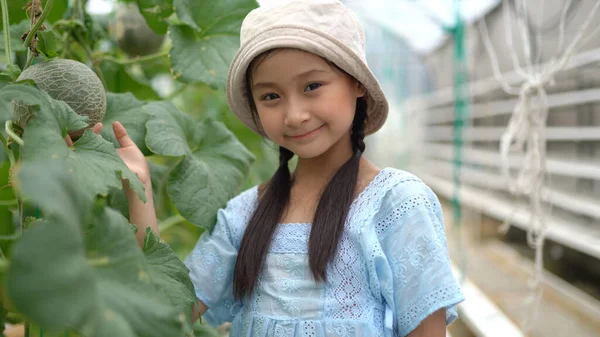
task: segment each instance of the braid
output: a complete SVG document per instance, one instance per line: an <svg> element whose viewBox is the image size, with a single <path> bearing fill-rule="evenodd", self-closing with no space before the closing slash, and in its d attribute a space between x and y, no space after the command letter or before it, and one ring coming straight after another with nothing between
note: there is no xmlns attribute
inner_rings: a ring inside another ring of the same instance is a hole
<svg viewBox="0 0 600 337"><path fill-rule="evenodd" d="M365 149L365 145L364 141L365 135L365 128L367 117L367 105L366 101L363 97L357 98L357 103L355 115L353 123L352 128L351 138L353 151L356 155L361 156Z"/></svg>
<svg viewBox="0 0 600 337"><path fill-rule="evenodd" d="M344 230L344 225L355 194L361 156L365 148L364 138L367 113L367 104L365 98L357 98L355 116L353 121L351 137L352 147L355 154L339 169L324 190L317 206L309 240L309 265L315 280L327 281L326 268L335 255Z"/></svg>
<svg viewBox="0 0 600 337"><path fill-rule="evenodd" d="M294 155L294 153L287 149L283 147L280 147L280 155L279 162L280 166L286 165L285 166L287 167L289 161ZM288 171L289 173L289 169L288 167Z"/></svg>
<svg viewBox="0 0 600 337"><path fill-rule="evenodd" d="M295 154L284 147L280 147L280 165L263 192L256 209L248 225L241 242L234 272L234 297L240 299L252 293L258 281L258 277L263 269L268 250L269 244L263 244L271 241L280 219L288 203L291 189L290 171L288 165L289 161Z"/></svg>

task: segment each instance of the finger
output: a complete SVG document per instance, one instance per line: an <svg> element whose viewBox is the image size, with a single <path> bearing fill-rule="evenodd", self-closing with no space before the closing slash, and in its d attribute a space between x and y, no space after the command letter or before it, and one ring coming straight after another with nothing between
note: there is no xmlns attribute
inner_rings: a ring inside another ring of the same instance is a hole
<svg viewBox="0 0 600 337"><path fill-rule="evenodd" d="M115 121L113 124L113 129L115 136L117 139L119 143L122 148L126 147L135 146L135 144L131 139L128 134L126 130L120 122Z"/></svg>
<svg viewBox="0 0 600 337"><path fill-rule="evenodd" d="M98 134L102 131L103 127L103 124L101 123L97 123L92 127L92 131L96 134Z"/></svg>
<svg viewBox="0 0 600 337"><path fill-rule="evenodd" d="M73 145L73 142L70 136L71 135L66 134L68 135L64 137L66 138L64 138L66 142L69 147Z"/></svg>

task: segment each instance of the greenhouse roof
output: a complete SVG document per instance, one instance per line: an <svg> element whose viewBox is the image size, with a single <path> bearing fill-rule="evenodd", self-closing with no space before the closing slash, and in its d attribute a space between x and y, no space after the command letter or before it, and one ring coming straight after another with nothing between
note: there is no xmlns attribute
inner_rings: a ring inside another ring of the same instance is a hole
<svg viewBox="0 0 600 337"><path fill-rule="evenodd" d="M443 26L451 26L455 23L453 6L454 0L341 0L348 6L354 10L362 19L379 23L402 38L417 53L426 54L437 48L445 39L447 35L444 31ZM499 4L501 0L461 0L460 5L460 11L466 23L471 23L486 14ZM301 1L299 0L258 0L260 5L268 5L285 1Z"/></svg>

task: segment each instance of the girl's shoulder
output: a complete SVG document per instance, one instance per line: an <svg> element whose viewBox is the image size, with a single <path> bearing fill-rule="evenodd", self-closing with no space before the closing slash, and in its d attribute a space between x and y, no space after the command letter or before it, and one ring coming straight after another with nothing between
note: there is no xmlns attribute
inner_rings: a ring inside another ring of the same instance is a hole
<svg viewBox="0 0 600 337"><path fill-rule="evenodd" d="M365 224L370 222L377 221L380 217L389 215L390 209L398 205L398 203L415 195L422 194L424 190L428 189L424 182L416 175L405 170L391 167L384 167L379 172L359 195L354 203L352 212L354 217L359 219L358 223Z"/></svg>
<svg viewBox="0 0 600 337"><path fill-rule="evenodd" d="M373 191L370 194L377 196L379 203L388 203L402 199L409 198L414 195L426 193L427 194L432 193L431 189L425 183L422 179L415 174L405 170L390 167L386 167L380 171L370 184L366 190L370 189Z"/></svg>
<svg viewBox="0 0 600 337"><path fill-rule="evenodd" d="M258 186L256 185L254 186L243 190L233 197L229 199L224 208L224 211L231 215L245 217L245 214L252 213L257 204L258 196Z"/></svg>
<svg viewBox="0 0 600 337"><path fill-rule="evenodd" d="M418 218L429 219L437 219L434 221L442 221L443 217L440 201L434 191L417 175L407 171L393 168L386 168L386 183L382 184L378 200L378 206L371 219L370 223L373 225L378 237L383 237L391 230L411 221Z"/></svg>

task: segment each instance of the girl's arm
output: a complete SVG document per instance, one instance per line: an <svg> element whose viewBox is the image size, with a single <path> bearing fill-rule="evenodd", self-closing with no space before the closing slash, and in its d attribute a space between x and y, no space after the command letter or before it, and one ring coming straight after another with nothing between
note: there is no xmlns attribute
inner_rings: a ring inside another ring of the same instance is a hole
<svg viewBox="0 0 600 337"><path fill-rule="evenodd" d="M129 216L129 222L137 226L138 230L136 233L136 239L140 247L143 247L146 227L150 227L155 232L159 234L157 219L156 218L153 200L152 186L151 181L147 181L144 185L147 202L145 203L141 201L136 193L128 187L126 182L124 182L124 187L128 202Z"/></svg>
<svg viewBox="0 0 600 337"><path fill-rule="evenodd" d="M446 311L444 307L432 314L422 321L420 325L411 332L407 337L446 337Z"/></svg>
<svg viewBox="0 0 600 337"><path fill-rule="evenodd" d="M191 324L194 324L198 318L202 316L208 309L208 308L202 301L198 300L197 305L192 305L192 313Z"/></svg>
<svg viewBox="0 0 600 337"><path fill-rule="evenodd" d="M140 200L136 193L131 190L127 181L123 181L123 185L128 202L129 214L129 222L136 225L138 229L136 236L139 247L143 247L146 227L149 227L158 234L159 234L157 221L153 202L152 189L149 166L145 157L137 146L131 139L123 125L120 122L116 121L112 123L114 134L119 143L120 147L115 150L130 170L138 176L145 189L145 195L147 202L145 203ZM103 129L103 123L97 123L92 127L92 131L98 135ZM72 146L73 142L70 136L68 135L64 138L68 146Z"/></svg>
<svg viewBox="0 0 600 337"><path fill-rule="evenodd" d="M146 203L140 200L136 193L129 188L129 183L124 179L123 185L128 202L129 216L129 222L137 226L136 239L140 247L143 247L146 227L150 227L155 232L159 234L158 226L154 207L152 191L152 186L149 165L147 160L135 143L132 141L123 125L119 122L115 121L112 125L115 136L121 146L116 150L120 157L131 171L136 174L144 186L145 190Z"/></svg>
<svg viewBox="0 0 600 337"><path fill-rule="evenodd" d="M150 227L152 231L160 235L154 206L151 180L149 166L147 160L133 141L129 137L125 128L118 122L113 122L113 129L120 146L117 152L127 165L130 170L137 174L143 184L145 191L146 202L141 201L137 194L130 188L127 181L122 182L128 202L129 216L129 222L137 226L136 239L140 247L143 247L146 228ZM202 302L199 299L197 305L192 305L192 313L191 322L192 324L208 310L207 306ZM98 128L101 130L102 126Z"/></svg>

